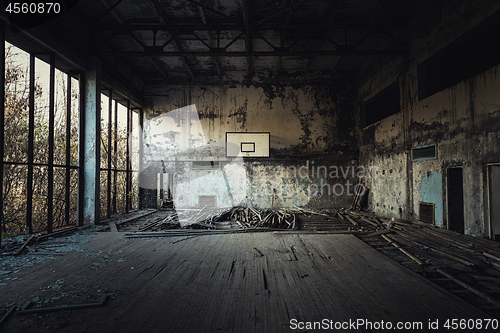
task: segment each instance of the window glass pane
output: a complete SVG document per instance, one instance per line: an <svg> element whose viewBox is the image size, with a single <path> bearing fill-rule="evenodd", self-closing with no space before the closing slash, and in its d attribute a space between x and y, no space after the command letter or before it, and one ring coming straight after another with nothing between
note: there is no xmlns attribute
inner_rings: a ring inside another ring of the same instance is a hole
<svg viewBox="0 0 500 333"><path fill-rule="evenodd" d="M6 42L5 61L5 112L4 135L5 139L4 146L4 161L27 163L28 141L28 116L29 84L29 55L25 52Z"/></svg>
<svg viewBox="0 0 500 333"><path fill-rule="evenodd" d="M27 166L4 165L3 201L4 226L5 234L2 236L9 237L24 233L26 224L26 217L27 205L26 201L27 193Z"/></svg>

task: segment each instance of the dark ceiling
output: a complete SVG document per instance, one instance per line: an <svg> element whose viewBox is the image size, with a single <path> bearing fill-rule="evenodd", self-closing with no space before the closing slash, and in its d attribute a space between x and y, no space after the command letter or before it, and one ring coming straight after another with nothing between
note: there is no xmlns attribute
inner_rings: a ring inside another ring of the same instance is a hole
<svg viewBox="0 0 500 333"><path fill-rule="evenodd" d="M26 30L36 35L42 30L54 35L67 51L67 58L76 55L84 59L89 55L97 55L102 61L102 67L115 80L125 85L132 91L141 92L147 85L166 84L245 84L272 77L330 77L337 72L356 71L375 56L391 56L405 54L406 25L409 19L419 8L421 1L380 0L82 0L65 14L43 25ZM12 33L7 38L21 40Z"/></svg>

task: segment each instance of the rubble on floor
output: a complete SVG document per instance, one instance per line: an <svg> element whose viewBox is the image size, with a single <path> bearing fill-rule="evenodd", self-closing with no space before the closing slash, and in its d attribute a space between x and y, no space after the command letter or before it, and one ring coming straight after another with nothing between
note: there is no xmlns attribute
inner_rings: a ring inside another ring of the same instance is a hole
<svg viewBox="0 0 500 333"><path fill-rule="evenodd" d="M202 229L220 233L221 231L228 232L250 232L260 230L275 231L286 230L309 231L350 232L370 232L378 230L382 227L380 223L374 223L354 213L350 213L332 210L314 211L300 207L282 208L278 210L265 209L237 206L230 208L221 208L181 209L167 211L160 210L136 219L123 221L116 221L109 224L110 230L114 232L153 233L162 232L162 234L178 234L180 229L184 230L183 234L189 234L189 230Z"/></svg>
<svg viewBox="0 0 500 333"><path fill-rule="evenodd" d="M378 217L370 212L351 212L367 220L380 222L384 228L374 233L356 235L364 242L418 274L423 276L495 317L500 317L500 263L500 244L491 240L471 236L440 228L430 224L410 221L394 218L390 219Z"/></svg>
<svg viewBox="0 0 500 333"><path fill-rule="evenodd" d="M123 239L159 237L172 237L172 245L199 236L236 233L274 232L282 234L291 233L303 234L312 233L351 233L386 256L462 298L493 316L500 316L500 244L490 240L470 236L439 228L429 224L381 217L368 211L343 209L315 211L298 207L276 210L239 207L211 209L188 209L173 211L155 210L141 211L124 219L113 219L107 224L84 229L74 228L48 235L38 234L34 236L22 235L2 241L0 272L0 285L16 284L16 278L10 277L22 269L44 261L54 259L71 252L86 252L84 246L97 231L111 231L120 232ZM109 255L97 253L90 263L92 269L98 270L111 263ZM34 306L47 306L59 302L58 298L33 302ZM6 305L1 311L6 314L9 309ZM95 299L88 299L85 303L95 303ZM49 290L57 290L57 282ZM182 228L181 221L189 222ZM83 253L82 256L91 256L91 253ZM99 294L96 287L92 294ZM260 249L256 247L254 251L259 254Z"/></svg>
<svg viewBox="0 0 500 333"><path fill-rule="evenodd" d="M15 281L15 278L10 278L11 274L16 273L23 269L30 267L36 264L55 259L66 254L74 252L86 252L84 246L97 231L101 231L105 227L99 226L96 226L88 228L82 229L77 229L78 232L69 233L53 234L45 235L41 234L29 235L22 235L2 240L2 245L0 253L0 285L7 285Z"/></svg>

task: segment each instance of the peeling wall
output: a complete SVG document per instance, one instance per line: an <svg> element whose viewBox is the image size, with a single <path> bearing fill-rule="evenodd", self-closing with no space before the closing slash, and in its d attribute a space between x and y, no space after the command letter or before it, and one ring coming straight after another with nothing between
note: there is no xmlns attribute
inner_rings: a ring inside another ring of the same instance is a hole
<svg viewBox="0 0 500 333"><path fill-rule="evenodd" d="M151 169L151 176L158 172L174 172L174 202L185 207L198 206L198 195L217 195L217 206L223 207L241 204L265 208L291 207L295 205L316 208L337 208L350 206L358 174L350 172L357 166L358 151L355 133L354 101L355 91L352 85L345 84L340 88L331 85L319 84L305 84L297 87L265 85L257 86L186 86L150 87L148 91L150 107L146 109L146 117L144 126L145 158L145 168ZM270 157L229 159L225 153L225 132L270 132ZM192 170L192 161L216 161L220 163L215 170ZM336 168L345 172L338 175L332 172ZM319 175L316 167L322 167Z"/></svg>
<svg viewBox="0 0 500 333"><path fill-rule="evenodd" d="M455 1L453 6L446 5L446 12L441 8L437 13L434 7L437 3L427 2L416 18L409 33L409 54L405 59L395 58L375 70L367 68L361 78L358 100L361 104L395 81L400 84L401 112L385 119L367 128L359 128L358 133L360 141L360 164L379 167L379 173L369 175L366 185L370 188L369 205L376 212L389 217L398 217L418 221L418 205L420 201L435 203L436 225L447 228L448 222L446 183L448 167L460 166L463 170L465 234L488 237L487 185L486 164L500 162L500 87L500 66L496 66L421 100L418 95L418 65L500 9L500 3L488 1L488 5L466 1ZM421 162L410 161L411 148L436 143L438 159Z"/></svg>
<svg viewBox="0 0 500 333"><path fill-rule="evenodd" d="M409 206L406 200L407 183L406 182L406 158L401 154L397 154L389 157L379 156L374 156L366 157L362 162L371 170L367 174L366 186L370 189L369 196L369 205L374 212L379 215L391 217L404 218Z"/></svg>

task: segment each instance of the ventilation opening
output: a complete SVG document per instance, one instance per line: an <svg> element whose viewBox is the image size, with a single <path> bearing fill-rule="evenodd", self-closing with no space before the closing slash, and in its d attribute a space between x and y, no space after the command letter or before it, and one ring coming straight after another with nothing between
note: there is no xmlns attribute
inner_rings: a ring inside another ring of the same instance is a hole
<svg viewBox="0 0 500 333"><path fill-rule="evenodd" d="M494 66L500 64L500 43L492 42L497 39L500 32L500 22L497 15L494 16L466 34L450 45L418 66L418 77L419 99L423 99L480 73Z"/></svg>
<svg viewBox="0 0 500 333"><path fill-rule="evenodd" d="M208 208L216 208L216 196L214 195L200 195L199 197L198 195L199 207L202 208L206 206Z"/></svg>
<svg viewBox="0 0 500 333"><path fill-rule="evenodd" d="M412 149L412 160L414 161L432 159L436 159L437 157L437 152L436 145L434 144L432 145L424 146L413 148Z"/></svg>
<svg viewBox="0 0 500 333"><path fill-rule="evenodd" d="M434 204L432 203L420 202L419 207L419 222L429 223L430 224L434 224Z"/></svg>
<svg viewBox="0 0 500 333"><path fill-rule="evenodd" d="M399 84L395 82L385 89L366 102L365 107L366 126L368 126L397 113L400 112L400 97Z"/></svg>
<svg viewBox="0 0 500 333"><path fill-rule="evenodd" d="M218 161L193 161L192 164L192 169L195 170L216 170L220 169L220 162Z"/></svg>

